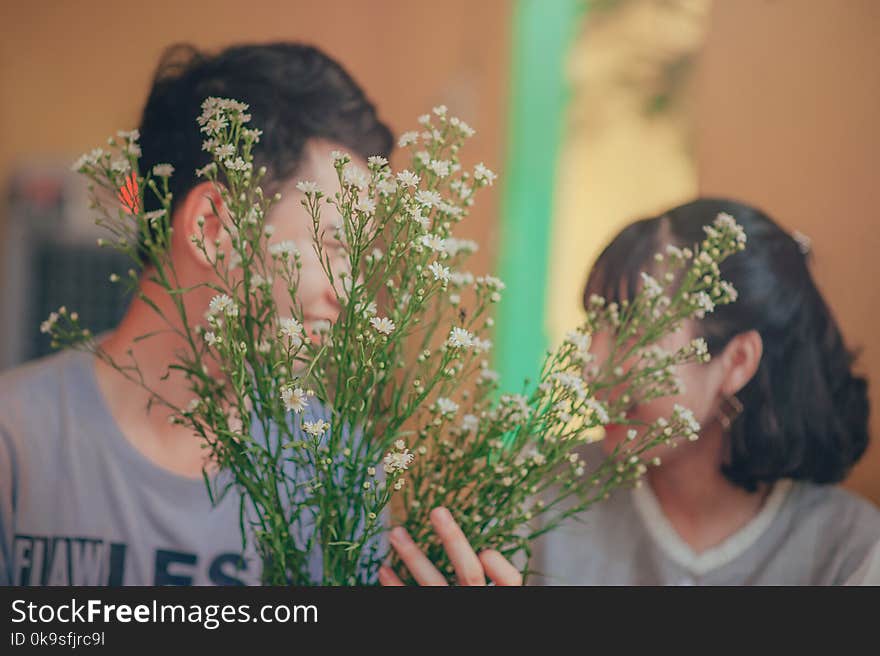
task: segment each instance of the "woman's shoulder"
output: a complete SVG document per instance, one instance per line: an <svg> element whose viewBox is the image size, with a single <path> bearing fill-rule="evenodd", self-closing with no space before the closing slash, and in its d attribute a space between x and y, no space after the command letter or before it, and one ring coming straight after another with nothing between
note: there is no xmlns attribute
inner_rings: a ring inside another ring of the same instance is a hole
<svg viewBox="0 0 880 656"><path fill-rule="evenodd" d="M824 583L844 583L861 566L880 540L880 509L868 500L848 490L836 485L820 485L799 481L792 486L789 508L790 533L793 539L811 544L811 551L822 572L817 572Z"/></svg>
<svg viewBox="0 0 880 656"><path fill-rule="evenodd" d="M870 501L857 494L837 485L821 485L805 482L798 482L793 485L793 497L796 513L814 515L830 528L832 526L839 528L856 530L876 539L880 537L880 509Z"/></svg>

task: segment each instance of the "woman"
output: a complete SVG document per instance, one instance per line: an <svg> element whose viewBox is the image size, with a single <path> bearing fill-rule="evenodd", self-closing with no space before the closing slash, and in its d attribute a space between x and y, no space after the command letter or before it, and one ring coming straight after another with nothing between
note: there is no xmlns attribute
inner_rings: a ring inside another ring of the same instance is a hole
<svg viewBox="0 0 880 656"><path fill-rule="evenodd" d="M542 538L535 546L528 582L542 584L707 585L880 583L880 510L836 486L864 453L868 440L868 404L865 380L854 375L839 329L807 269L808 248L755 208L731 201L702 199L628 226L603 251L589 277L583 299L598 294L618 302L637 293L643 271L651 271L654 254L671 245L683 248L701 241L706 226L722 211L732 215L748 234L746 250L725 260L720 270L739 292L738 300L669 336L663 345L670 351L702 336L712 356L710 363L681 366L683 393L631 408L629 420L646 423L671 414L675 402L691 409L702 426L699 441L659 447L650 455L661 463L649 469L645 483L636 489L619 489L610 498ZM467 580L460 570L470 570L473 580L484 581L484 570L497 582L518 583L511 566L495 552L475 555L449 515L431 518L449 552L458 555L458 580ZM391 542L417 582L439 585L446 581L401 529L395 529ZM608 426L605 440L585 448L584 459L597 464L625 438L628 426ZM595 335L593 351L601 360L605 336ZM387 568L380 577L385 584L401 584Z"/></svg>
<svg viewBox="0 0 880 656"><path fill-rule="evenodd" d="M549 584L712 584L837 584L862 581L880 557L880 510L832 484L840 482L864 453L868 440L868 403L865 380L852 374L853 357L845 348L837 325L808 271L808 244L790 236L761 211L727 200L701 199L625 227L601 254L587 280L584 299L597 294L619 302L637 292L641 272L653 269L653 255L669 246L689 247L703 239L702 228L722 212L730 213L747 232L747 247L721 264L722 276L738 289L739 299L668 337L665 347L676 348L699 336L706 339L712 359L708 364L689 364L679 368L685 391L675 397L660 399L631 408L629 419L646 423L670 414L674 402L692 409L702 427L699 441L659 447L651 456L660 459L639 488L622 489L584 515L548 534L537 546L529 582ZM586 448L586 462L603 459L626 435L628 426L609 426L604 441ZM594 352L601 358L603 335L594 338Z"/></svg>

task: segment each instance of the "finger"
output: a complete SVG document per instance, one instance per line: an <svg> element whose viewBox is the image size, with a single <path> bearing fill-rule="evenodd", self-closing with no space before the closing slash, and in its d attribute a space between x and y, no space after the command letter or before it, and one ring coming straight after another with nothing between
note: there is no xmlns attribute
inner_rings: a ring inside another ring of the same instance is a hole
<svg viewBox="0 0 880 656"><path fill-rule="evenodd" d="M523 582L522 576L515 566L497 551L493 550L484 550L479 554L479 558L487 575L497 586L521 586Z"/></svg>
<svg viewBox="0 0 880 656"><path fill-rule="evenodd" d="M459 585L470 586L485 586L486 582L482 564L461 529L455 521L450 512L445 507L438 507L431 511L431 522L447 553L454 568Z"/></svg>
<svg viewBox="0 0 880 656"><path fill-rule="evenodd" d="M380 567L378 574L379 582L382 586L391 587L405 586L403 582L391 568L384 565Z"/></svg>
<svg viewBox="0 0 880 656"><path fill-rule="evenodd" d="M403 527L395 527L390 534L390 540L391 544L411 574L420 585L437 586L444 586L448 585L447 581L415 543Z"/></svg>

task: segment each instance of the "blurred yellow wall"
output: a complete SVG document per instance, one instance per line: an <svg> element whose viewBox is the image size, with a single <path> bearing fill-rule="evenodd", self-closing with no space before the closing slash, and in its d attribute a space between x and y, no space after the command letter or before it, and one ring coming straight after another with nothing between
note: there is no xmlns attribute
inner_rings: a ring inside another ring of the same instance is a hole
<svg viewBox="0 0 880 656"><path fill-rule="evenodd" d="M302 0L238 2L230 0L155 0L146 4L111 0L4 2L0 44L0 182L3 186L16 163L44 156L73 160L81 152L103 144L117 129L136 126L158 56L173 41L187 41L208 49L245 41L300 40L317 45L342 62L378 104L381 113L397 133L416 126L416 117L443 102L478 131L464 155L467 160L482 161L494 169L501 169L506 96L510 3L505 0L444 0L443 4L402 0L336 0L325 2ZM471 219L463 227L463 236L480 240L483 249L473 267L484 272L494 260L494 218L497 213L497 187L482 196ZM0 236L2 240L4 209L0 203Z"/></svg>
<svg viewBox="0 0 880 656"><path fill-rule="evenodd" d="M880 149L880 3L873 0L739 0L716 2L711 17L698 82L697 154L701 193L734 196L761 206L788 228L800 230L813 240L813 271L824 294L838 318L849 345L862 350L858 368L870 378L874 443L846 485L880 503L880 446L876 443L880 420L880 342L877 337L880 320L880 256L880 183L877 160Z"/></svg>
<svg viewBox="0 0 880 656"><path fill-rule="evenodd" d="M637 218L648 216L691 198L697 191L697 174L691 146L692 109L687 86L676 90L674 103L661 112L646 111L652 93L668 85L667 72L677 61L694 56L701 45L709 0L634 0L588 11L583 30L571 54L568 73L572 94L557 181L556 210L552 229L547 304L547 329L552 344L560 342L567 331L582 322L581 295L587 273L598 254L620 228Z"/></svg>

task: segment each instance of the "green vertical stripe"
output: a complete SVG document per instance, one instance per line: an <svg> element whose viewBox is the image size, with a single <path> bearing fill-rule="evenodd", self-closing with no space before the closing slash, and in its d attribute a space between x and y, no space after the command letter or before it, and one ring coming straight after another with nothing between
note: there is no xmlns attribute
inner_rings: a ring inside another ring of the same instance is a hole
<svg viewBox="0 0 880 656"><path fill-rule="evenodd" d="M508 142L508 149L503 179L500 253L498 270L507 287L497 313L495 368L500 372L503 391L521 391L523 379L535 380L547 345L545 314L549 245L557 164L568 91L565 77L568 52L577 28L583 5L582 0L516 0L513 15Z"/></svg>

